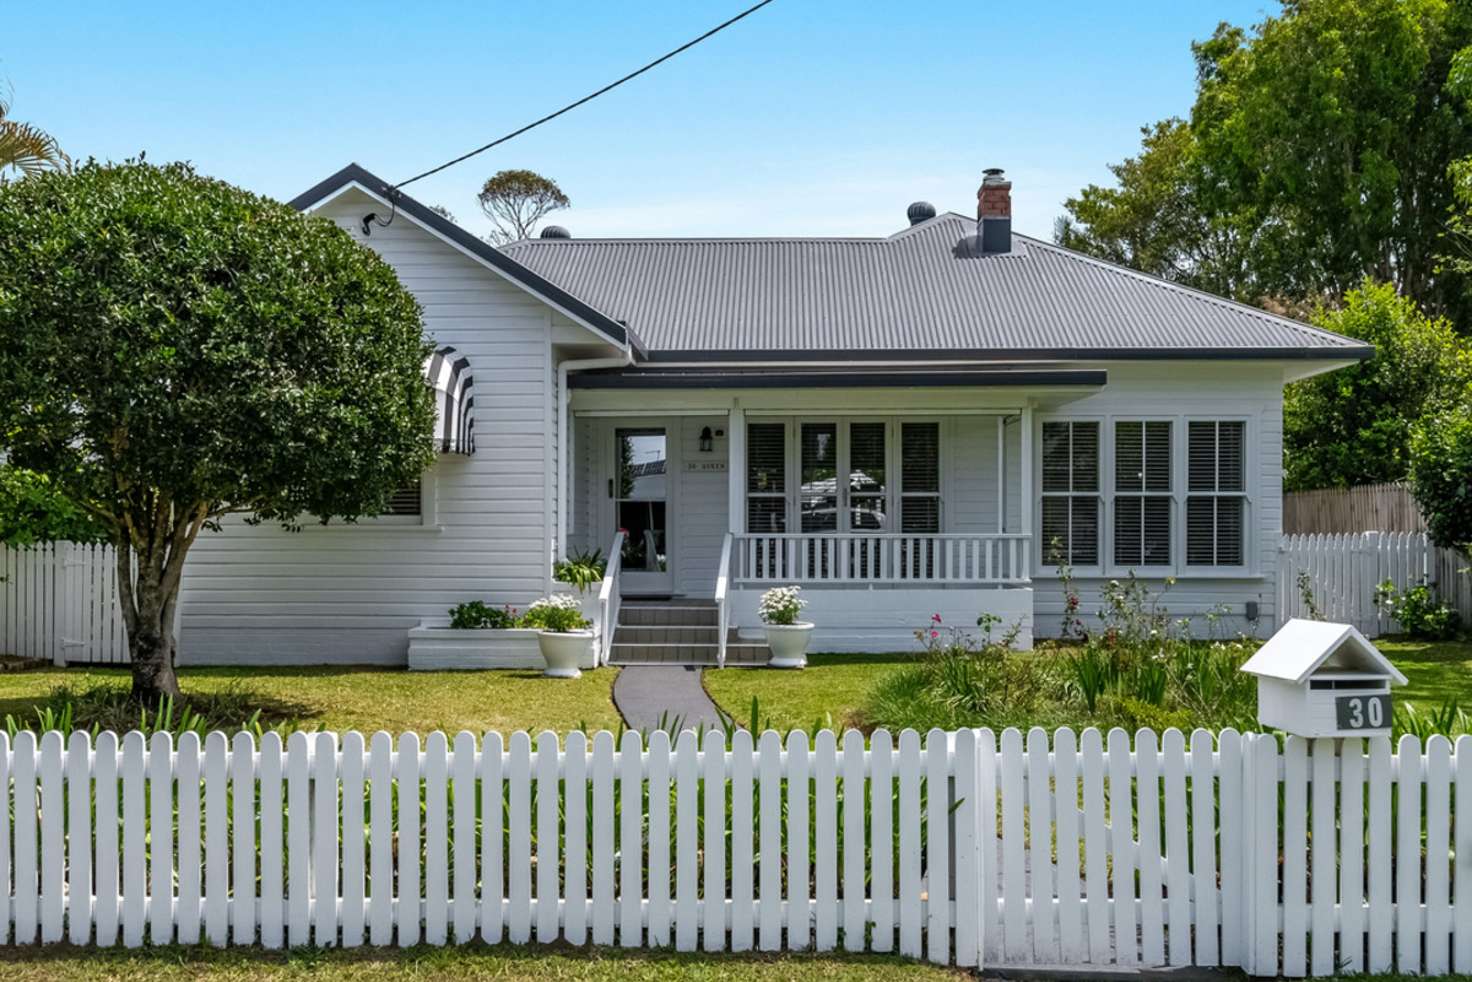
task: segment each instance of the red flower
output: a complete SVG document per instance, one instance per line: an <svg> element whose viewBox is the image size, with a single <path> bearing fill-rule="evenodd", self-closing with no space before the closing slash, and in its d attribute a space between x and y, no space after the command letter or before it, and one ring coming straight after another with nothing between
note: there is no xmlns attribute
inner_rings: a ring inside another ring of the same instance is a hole
<svg viewBox="0 0 1472 982"><path fill-rule="evenodd" d="M938 638L938 631L932 629L929 636L933 639Z"/></svg>
<svg viewBox="0 0 1472 982"><path fill-rule="evenodd" d="M935 612L932 616L931 621L936 624L940 624L942 621L941 615Z"/></svg>

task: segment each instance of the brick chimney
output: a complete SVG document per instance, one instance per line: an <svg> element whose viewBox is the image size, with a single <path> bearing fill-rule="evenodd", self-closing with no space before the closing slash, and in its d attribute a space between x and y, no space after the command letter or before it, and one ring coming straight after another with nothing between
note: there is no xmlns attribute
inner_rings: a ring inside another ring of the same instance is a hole
<svg viewBox="0 0 1472 982"><path fill-rule="evenodd" d="M984 179L978 191L978 232L982 251L987 254L1011 252L1011 182L1006 179L1002 168L989 168L984 171Z"/></svg>

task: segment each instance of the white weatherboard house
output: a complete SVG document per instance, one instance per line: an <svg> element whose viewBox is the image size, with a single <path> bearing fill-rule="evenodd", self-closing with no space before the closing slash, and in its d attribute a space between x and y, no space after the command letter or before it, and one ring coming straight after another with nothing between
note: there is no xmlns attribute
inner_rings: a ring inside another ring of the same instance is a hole
<svg viewBox="0 0 1472 982"><path fill-rule="evenodd" d="M615 557L598 602L602 657L703 662L761 660L757 597L771 585L801 584L817 627L812 650L909 650L932 616L970 628L984 612L1021 627L1021 642L1059 632L1065 602L1051 542L1067 557L1089 618L1103 582L1135 572L1157 585L1176 577L1166 605L1176 617L1220 611L1228 628L1270 633L1276 625L1283 384L1367 358L1371 348L1301 323L1120 268L1011 231L1010 183L988 171L974 218L915 204L899 232L871 238L578 239L551 227L537 239L494 248L352 165L296 198L297 207L332 219L387 260L422 304L427 329L440 353L431 382L441 389L442 453L417 488L405 489L389 516L292 532L237 523L198 541L188 566L181 604L182 647L189 662L406 663L411 630L470 598L522 606L548 591L555 558L593 548Z"/></svg>

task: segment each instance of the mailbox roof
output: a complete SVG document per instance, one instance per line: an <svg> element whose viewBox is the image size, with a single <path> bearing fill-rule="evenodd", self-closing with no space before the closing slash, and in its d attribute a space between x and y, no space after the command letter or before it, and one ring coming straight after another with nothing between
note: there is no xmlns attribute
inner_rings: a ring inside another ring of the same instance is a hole
<svg viewBox="0 0 1472 982"><path fill-rule="evenodd" d="M1388 676L1396 685L1404 685L1408 680L1385 656L1352 625L1292 618L1242 666L1242 671L1262 677L1274 678L1300 684L1326 663L1335 669L1371 672Z"/></svg>

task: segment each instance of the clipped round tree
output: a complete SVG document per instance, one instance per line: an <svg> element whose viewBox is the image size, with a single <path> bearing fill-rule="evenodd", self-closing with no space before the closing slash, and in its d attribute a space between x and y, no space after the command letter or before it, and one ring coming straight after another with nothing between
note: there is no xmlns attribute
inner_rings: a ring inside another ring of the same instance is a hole
<svg viewBox="0 0 1472 982"><path fill-rule="evenodd" d="M185 557L195 538L231 513L290 526L382 512L392 491L417 477L432 461L433 404L421 370L428 351L420 309L387 264L332 223L195 173L189 165L88 164L68 173L44 173L0 186L0 409L0 455L46 478L50 486L102 524L118 553L117 575L132 664L134 698L149 702L178 693L173 622Z"/></svg>

